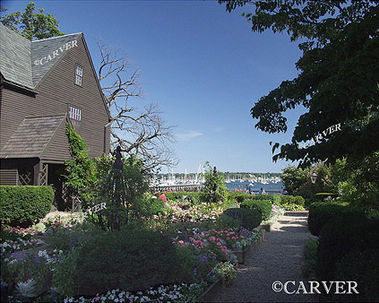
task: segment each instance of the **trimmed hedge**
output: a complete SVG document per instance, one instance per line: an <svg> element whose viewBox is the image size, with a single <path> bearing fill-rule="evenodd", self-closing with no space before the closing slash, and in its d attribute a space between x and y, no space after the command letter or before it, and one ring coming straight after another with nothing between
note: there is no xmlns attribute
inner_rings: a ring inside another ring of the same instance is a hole
<svg viewBox="0 0 379 303"><path fill-rule="evenodd" d="M234 201L238 203L242 203L245 199L248 199L252 197L253 196L249 194L244 192L229 192L228 195L228 201Z"/></svg>
<svg viewBox="0 0 379 303"><path fill-rule="evenodd" d="M320 232L324 225L330 221L330 220L342 215L352 213L357 213L357 212L361 213L361 211L352 208L342 204L334 203L316 202L311 204L309 208L308 223L308 227L312 235L319 236Z"/></svg>
<svg viewBox="0 0 379 303"><path fill-rule="evenodd" d="M260 212L258 210L246 208L230 208L222 213L237 220L240 222L240 225L247 229L252 230L252 229L257 227L261 224L262 220L262 216Z"/></svg>
<svg viewBox="0 0 379 303"><path fill-rule="evenodd" d="M77 296L82 295L94 296L98 293L102 293L112 289L124 289L130 291L144 290L162 284L169 284L176 282L177 278L180 273L180 266L176 251L171 239L156 232L143 230L133 231L129 230L118 232L107 232L98 234L90 241L85 242L82 247L78 249L76 258L69 259L65 260L58 265L55 274L55 280L58 284L58 289L62 295L73 295ZM72 281L70 286L66 281Z"/></svg>
<svg viewBox="0 0 379 303"><path fill-rule="evenodd" d="M336 272L335 274L336 280L343 281L353 281L357 282L359 294L359 301L364 302L379 302L379 249L368 249L364 251L353 251L348 254L340 261L336 264Z"/></svg>
<svg viewBox="0 0 379 303"><path fill-rule="evenodd" d="M276 196L279 196L277 195L252 195L248 198L251 200L268 200L272 202L274 202L276 200Z"/></svg>
<svg viewBox="0 0 379 303"><path fill-rule="evenodd" d="M248 199L250 200L245 200L241 205L241 207L245 208L254 209L260 212L262 216L262 219L263 221L269 219L272 209L272 202L269 200L258 200Z"/></svg>
<svg viewBox="0 0 379 303"><path fill-rule="evenodd" d="M12 226L29 227L45 217L50 212L54 199L54 190L49 186L0 186L0 199L1 203L0 208L0 218L1 224L4 224Z"/></svg>
<svg viewBox="0 0 379 303"><path fill-rule="evenodd" d="M204 197L202 192L166 192L164 193L168 200L182 200L186 197L185 199L189 201L194 204L200 204L198 203L204 202Z"/></svg>
<svg viewBox="0 0 379 303"><path fill-rule="evenodd" d="M370 249L379 249L379 219L369 219L361 213L347 213L332 219L321 229L319 240L318 263L317 267L319 280L335 280L336 276L336 264L351 252L355 251L360 252Z"/></svg>

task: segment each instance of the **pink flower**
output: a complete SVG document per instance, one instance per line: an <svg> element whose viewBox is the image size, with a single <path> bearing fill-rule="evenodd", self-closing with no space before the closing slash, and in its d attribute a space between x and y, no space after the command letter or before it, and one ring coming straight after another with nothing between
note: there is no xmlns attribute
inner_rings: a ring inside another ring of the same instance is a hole
<svg viewBox="0 0 379 303"><path fill-rule="evenodd" d="M228 237L225 239L230 240L230 238Z"/></svg>
<svg viewBox="0 0 379 303"><path fill-rule="evenodd" d="M219 242L216 244L219 246L221 246L221 243Z"/></svg>
<svg viewBox="0 0 379 303"><path fill-rule="evenodd" d="M216 238L214 236L210 236L212 237L209 237L209 241L213 243L215 242Z"/></svg>

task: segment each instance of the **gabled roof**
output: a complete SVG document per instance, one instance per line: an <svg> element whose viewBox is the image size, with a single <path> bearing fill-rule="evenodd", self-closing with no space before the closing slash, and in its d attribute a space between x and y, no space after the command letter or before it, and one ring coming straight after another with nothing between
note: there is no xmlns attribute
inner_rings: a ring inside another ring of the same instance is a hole
<svg viewBox="0 0 379 303"><path fill-rule="evenodd" d="M65 44L74 40L81 36L81 33L67 35L45 39L37 40L31 42L31 53L32 75L32 79L34 87L36 86L43 77L51 68L58 60L63 54L62 50ZM36 60L40 60L45 57L50 55L53 60L46 60L47 62L42 65L38 64L34 64ZM54 57L53 52L57 50L58 56Z"/></svg>
<svg viewBox="0 0 379 303"><path fill-rule="evenodd" d="M31 58L31 42L20 35L9 29L5 25L0 25L0 72L6 80L28 88L33 88Z"/></svg>
<svg viewBox="0 0 379 303"><path fill-rule="evenodd" d="M0 71L6 81L11 82L17 85L30 89L34 89L47 72L50 70L63 54L63 52L59 48L64 49L64 45L68 42L76 40L83 34L81 33L72 34L51 38L31 41L23 37L0 23ZM35 60L40 60L49 55L51 56L51 60L44 60L43 64L35 64ZM58 56L53 56L54 51L58 51Z"/></svg>
<svg viewBox="0 0 379 303"><path fill-rule="evenodd" d="M40 158L54 134L62 122L66 119L66 115L60 115L58 116L32 117L28 117L23 120L8 141L0 151L0 158Z"/></svg>

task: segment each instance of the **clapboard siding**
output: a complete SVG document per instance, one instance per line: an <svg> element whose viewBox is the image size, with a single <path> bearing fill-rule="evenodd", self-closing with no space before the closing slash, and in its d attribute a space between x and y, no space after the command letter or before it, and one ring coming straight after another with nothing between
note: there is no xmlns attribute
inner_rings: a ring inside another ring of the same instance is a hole
<svg viewBox="0 0 379 303"><path fill-rule="evenodd" d="M0 185L18 185L18 170L16 169L0 169Z"/></svg>
<svg viewBox="0 0 379 303"><path fill-rule="evenodd" d="M40 82L35 89L37 93L34 97L29 94L25 94L13 89L3 88L1 90L2 101L1 102L1 120L0 124L1 130L0 142L1 148L6 143L17 127L26 116L44 116L66 114L69 105L80 108L82 112L82 118L78 131L85 141L89 149L89 156L94 157L100 156L105 151L109 152L109 131L106 132L108 137L104 141L104 127L108 122L108 116L96 78L91 65L91 59L88 55L85 43L82 36L78 40L78 46L67 50ZM65 160L68 156L68 142L65 133L65 125L60 125L59 130L50 141L43 155L44 158L59 160L60 159ZM75 72L75 68L78 63L83 69L83 88L74 84Z"/></svg>
<svg viewBox="0 0 379 303"><path fill-rule="evenodd" d="M45 160L64 161L71 158L69 144L67 135L65 134L66 128L66 121L64 120L59 126L55 133L48 144L44 152L41 157L42 160Z"/></svg>

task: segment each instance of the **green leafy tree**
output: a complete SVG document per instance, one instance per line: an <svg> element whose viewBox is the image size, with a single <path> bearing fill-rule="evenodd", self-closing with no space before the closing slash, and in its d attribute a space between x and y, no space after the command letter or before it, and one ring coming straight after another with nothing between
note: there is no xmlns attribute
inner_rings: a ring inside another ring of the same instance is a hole
<svg viewBox="0 0 379 303"><path fill-rule="evenodd" d="M18 11L2 16L0 20L2 24L15 31L30 40L47 38L64 35L66 34L62 32L58 29L58 21L53 15L49 13L45 14L43 9L37 9L34 3L30 2L26 7L24 12ZM2 12L6 12L8 10L2 7L1 10Z"/></svg>
<svg viewBox="0 0 379 303"><path fill-rule="evenodd" d="M204 197L207 202L215 202L226 201L227 197L227 192L223 174L219 172L217 172L216 167L212 169L207 162L208 169L204 174L205 182L204 187L202 190Z"/></svg>
<svg viewBox="0 0 379 303"><path fill-rule="evenodd" d="M335 176L331 169L335 166L328 165L324 163L320 163L315 166L311 168L299 168L292 166L287 167L283 171L282 177L283 183L287 190L290 195L298 195L302 196L308 200L315 200L317 193L337 193L337 185L341 177L342 176ZM314 185L311 181L311 173L316 173L317 177Z"/></svg>
<svg viewBox="0 0 379 303"><path fill-rule="evenodd" d="M361 161L357 161L351 162L341 161L339 169L341 173L345 175L345 177L338 180L338 189L341 195L340 199L369 208L379 209L379 152L376 152Z"/></svg>
<svg viewBox="0 0 379 303"><path fill-rule="evenodd" d="M293 166L286 167L288 168L283 169L283 173L281 177L283 183L289 195L295 195L296 191L304 184L308 181L308 176L309 174L307 169L303 170L302 168L298 168Z"/></svg>
<svg viewBox="0 0 379 303"><path fill-rule="evenodd" d="M243 14L252 25L252 31L261 32L270 29L274 32L287 32L292 41L300 40L299 48L304 52L296 64L299 74L296 78L282 82L280 86L259 99L251 109L252 117L259 120L255 127L268 133L287 132L286 119L283 113L298 106L304 106L308 111L299 118L291 142L281 146L277 142L273 147L273 153L280 146L280 153L274 154L273 159L300 160L300 165L306 166L319 161L334 163L336 159L343 158L360 160L370 156L373 152L379 150L379 83L378 79L379 71L379 36L378 0L326 0L322 1L300 0L273 0L259 1L237 0L219 0L220 3L226 3L226 9L230 12L239 6L244 7L247 3L250 11ZM317 143L307 148L299 148L299 143L316 138ZM328 128L339 123L341 130L332 132Z"/></svg>

